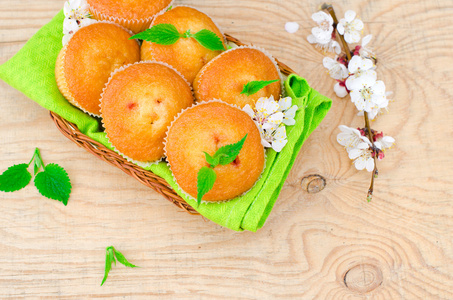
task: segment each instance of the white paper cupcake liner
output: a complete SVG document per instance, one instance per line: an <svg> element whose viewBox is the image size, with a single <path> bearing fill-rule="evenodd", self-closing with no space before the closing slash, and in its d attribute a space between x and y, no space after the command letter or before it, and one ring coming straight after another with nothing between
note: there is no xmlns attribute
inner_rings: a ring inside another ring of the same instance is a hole
<svg viewBox="0 0 453 300"><path fill-rule="evenodd" d="M219 55L214 58L206 64L203 67L200 71L198 78L198 86L200 86L200 83L203 77L205 70L210 67L208 66L211 64L222 57L224 55L229 52L231 52L240 49L254 49L259 51L266 55L271 61L274 65L276 69L278 72L280 80L281 90L282 92L284 89L284 78L282 73L281 72L277 62L273 56L266 50L263 48L256 46L250 45L246 45L238 46L237 45L233 43L237 47L234 47L225 51Z"/></svg>
<svg viewBox="0 0 453 300"><path fill-rule="evenodd" d="M172 6L175 0L172 0L166 7L152 16L146 18L136 19L129 19L112 16L105 14L99 11L95 8L89 4L90 13L91 12L95 19L100 20L108 20L116 23L128 28L135 33L138 33L147 29L148 29L155 16L161 13L161 12L165 12L168 8Z"/></svg>
<svg viewBox="0 0 453 300"><path fill-rule="evenodd" d="M164 139L164 156L167 157L167 150L166 148L168 135L169 131L172 126L176 121L184 112L194 108L195 107L201 105L205 105L212 102L216 102L221 103L240 110L244 112L241 108L236 105L228 103L218 99L212 99L212 100L194 103L193 105L183 110L175 116L174 120L171 123L167 128L166 135ZM260 180L266 168L267 159L266 150L263 145L264 153L264 165L260 175L251 188L239 195L234 198L225 200L217 201L206 201L202 200L201 203L204 204L214 203L216 204L225 203L242 196L249 192L252 188L253 189ZM167 158L167 165L171 172L172 177L180 193L197 202L197 199L192 196L184 191L180 186L172 171L170 163ZM252 121L256 126L261 135L258 125Z"/></svg>
<svg viewBox="0 0 453 300"><path fill-rule="evenodd" d="M135 160L124 154L115 147L111 142L106 129L102 115L102 100L105 92L110 82L117 73L121 72L130 67L135 65L142 64L157 64L165 66L171 69L177 73L186 83L189 87L192 93L192 97L194 97L192 88L190 84L184 77L180 72L170 65L166 63L157 61L140 61L128 65L122 66L116 69L111 73L109 78L102 91L99 105L101 110L101 122L107 137L109 145L114 149L114 151L120 155L128 161L137 165L143 168L148 168L151 166L159 163L165 155L163 155L160 159L150 162L144 162ZM164 154L165 154L165 142L164 144Z"/></svg>
<svg viewBox="0 0 453 300"><path fill-rule="evenodd" d="M84 112L94 117L100 118L100 115L94 114L89 112L85 109L77 102L72 94L69 89L67 83L65 76L64 68L64 64L66 53L68 46L72 39L72 37L65 46L63 46L61 54L61 61L60 75L57 79L57 84L64 97L72 104ZM82 28L91 26L99 23L103 23L112 24L126 31L131 35L133 35L133 32L112 21L96 21L98 22L79 28L79 30ZM76 31L73 35L77 33ZM66 91L61 91L63 89Z"/></svg>

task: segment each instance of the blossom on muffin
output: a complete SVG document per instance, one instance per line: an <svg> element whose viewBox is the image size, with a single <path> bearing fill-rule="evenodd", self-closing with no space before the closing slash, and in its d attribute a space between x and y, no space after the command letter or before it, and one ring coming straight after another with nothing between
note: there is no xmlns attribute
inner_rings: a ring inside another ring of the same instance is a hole
<svg viewBox="0 0 453 300"><path fill-rule="evenodd" d="M298 109L298 105L292 105L292 101L291 97L281 98L278 103L274 99L272 95L271 97L267 98L264 97L259 99L256 104L254 110L248 103L243 109L252 119L257 125L260 130L262 138L262 145L267 148L273 148L276 152L280 152L287 143L286 128L285 126L291 126L295 124L295 115Z"/></svg>
<svg viewBox="0 0 453 300"><path fill-rule="evenodd" d="M70 0L64 3L64 12L65 18L63 24L63 45L67 44L67 43L75 32L80 28L85 26L90 25L96 22L96 20L92 19L89 9L89 5L87 4L86 0Z"/></svg>

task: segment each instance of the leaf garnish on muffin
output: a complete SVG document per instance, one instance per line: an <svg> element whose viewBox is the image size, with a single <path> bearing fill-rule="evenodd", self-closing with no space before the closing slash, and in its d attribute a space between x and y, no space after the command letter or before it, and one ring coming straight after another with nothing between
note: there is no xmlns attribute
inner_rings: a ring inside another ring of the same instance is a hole
<svg viewBox="0 0 453 300"><path fill-rule="evenodd" d="M274 80L264 81L252 81L245 84L241 94L244 94L248 96L252 95L258 92L258 91L271 84L280 80L278 79Z"/></svg>
<svg viewBox="0 0 453 300"><path fill-rule="evenodd" d="M194 34L190 33L190 29L185 32L180 34L175 26L171 24L157 24L146 30L142 32L131 37L130 39L139 39L162 45L170 45L174 44L181 38L194 38L199 44L208 49L214 51L221 51L226 50L224 46L221 39L213 32L206 29L203 29Z"/></svg>
<svg viewBox="0 0 453 300"><path fill-rule="evenodd" d="M197 205L199 206L201 202L203 196L207 193L213 188L216 178L216 174L214 168L219 165L227 165L235 161L241 150L248 135L247 133L239 142L233 144L229 144L219 148L213 156L209 155L208 153L204 152L206 159L206 161L210 164L210 168L205 166L200 169L198 173L197 180Z"/></svg>

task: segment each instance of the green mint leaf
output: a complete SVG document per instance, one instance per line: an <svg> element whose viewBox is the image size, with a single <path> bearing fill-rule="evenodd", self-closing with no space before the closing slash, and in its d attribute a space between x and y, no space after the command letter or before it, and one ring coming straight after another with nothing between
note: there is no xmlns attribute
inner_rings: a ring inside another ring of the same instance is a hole
<svg viewBox="0 0 453 300"><path fill-rule="evenodd" d="M121 252L117 251L114 247L113 250L118 261L122 264L127 267L135 268L139 266L137 266L132 264L128 262L128 261Z"/></svg>
<svg viewBox="0 0 453 300"><path fill-rule="evenodd" d="M204 47L210 50L217 51L221 51L225 50L224 46L221 39L213 32L206 29L203 29L192 35L192 37L196 40Z"/></svg>
<svg viewBox="0 0 453 300"><path fill-rule="evenodd" d="M106 248L106 252L105 269L105 274L101 284L101 286L104 284L107 279L110 269L111 271L111 266L114 261L116 266L116 262L113 251L112 246Z"/></svg>
<svg viewBox="0 0 453 300"><path fill-rule="evenodd" d="M236 159L240 152L247 137L247 133L240 141L234 144L227 145L222 147L218 149L214 156L215 157L219 157L219 164L222 165L227 165L231 163Z"/></svg>
<svg viewBox="0 0 453 300"><path fill-rule="evenodd" d="M203 196L213 188L216 178L216 174L214 170L208 167L204 166L199 170L197 178L197 201L198 207L200 204Z"/></svg>
<svg viewBox="0 0 453 300"><path fill-rule="evenodd" d="M209 164L210 164L211 168L215 168L219 163L219 161L221 156L215 156L214 154L214 157L210 156L207 152L204 152L206 160Z"/></svg>
<svg viewBox="0 0 453 300"><path fill-rule="evenodd" d="M34 154L32 158L32 160L34 163L34 175L36 176L41 167L44 167L44 164L42 158L40 154L40 150L37 148L36 147ZM31 164L31 161L30 162Z"/></svg>
<svg viewBox="0 0 453 300"><path fill-rule="evenodd" d="M131 37L130 39L139 39L143 40L162 45L171 45L177 42L181 36L177 29L174 25L170 24L157 24L146 30Z"/></svg>
<svg viewBox="0 0 453 300"><path fill-rule="evenodd" d="M10 167L4 172L0 176L0 191L7 192L12 192L20 190L29 184L31 180L32 176L27 169L29 165L27 163L14 165Z"/></svg>
<svg viewBox="0 0 453 300"><path fill-rule="evenodd" d="M170 11L173 7L174 6L171 6L167 8L166 12Z"/></svg>
<svg viewBox="0 0 453 300"><path fill-rule="evenodd" d="M72 186L71 185L69 177L65 170L57 164L49 164L44 167L44 171L37 174L34 180L35 185L40 193L44 196L51 199L57 200L61 202L66 206L70 195Z"/></svg>
<svg viewBox="0 0 453 300"><path fill-rule="evenodd" d="M275 80L265 81L252 81L244 85L243 92L242 90L241 94L245 94L248 96L252 95L256 93L263 88L275 82L279 81L279 79Z"/></svg>

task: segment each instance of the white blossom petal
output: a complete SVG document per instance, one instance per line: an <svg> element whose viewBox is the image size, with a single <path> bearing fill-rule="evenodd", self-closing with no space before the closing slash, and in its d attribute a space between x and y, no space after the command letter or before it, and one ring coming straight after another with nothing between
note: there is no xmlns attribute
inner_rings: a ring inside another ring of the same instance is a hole
<svg viewBox="0 0 453 300"><path fill-rule="evenodd" d="M375 163L374 165L374 160L372 158L368 158L366 161L366 169L368 172L372 172L374 169Z"/></svg>
<svg viewBox="0 0 453 300"><path fill-rule="evenodd" d="M337 31L342 35L344 34L345 30L343 23L339 23L337 26Z"/></svg>
<svg viewBox="0 0 453 300"><path fill-rule="evenodd" d="M372 34L368 34L370 35L365 36L362 40L361 46L364 47L366 47L368 45L372 38Z"/></svg>
<svg viewBox="0 0 453 300"><path fill-rule="evenodd" d="M349 10L345 12L345 20L348 22L352 22L356 16L356 12L352 10Z"/></svg>
<svg viewBox="0 0 453 300"><path fill-rule="evenodd" d="M285 140L277 140L272 143L272 149L276 151L277 152L281 152L281 151L287 143L289 141Z"/></svg>
<svg viewBox="0 0 453 300"><path fill-rule="evenodd" d="M343 98L347 96L348 94L348 92L345 86L340 85L340 84L338 81L334 86L334 91L338 97Z"/></svg>
<svg viewBox="0 0 453 300"><path fill-rule="evenodd" d="M299 25L297 22L287 22L285 25L285 30L289 33L296 33L299 29L300 26Z"/></svg>
<svg viewBox="0 0 453 300"><path fill-rule="evenodd" d="M290 97L284 97L286 98L281 98L278 103L280 112L281 111L284 111L290 108L292 103L292 98Z"/></svg>

